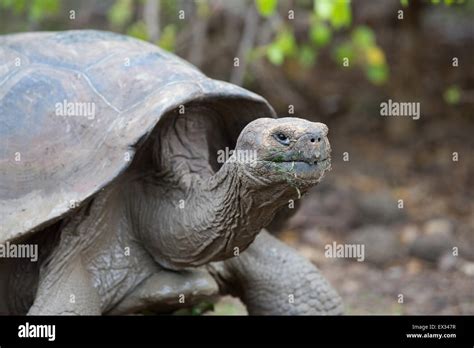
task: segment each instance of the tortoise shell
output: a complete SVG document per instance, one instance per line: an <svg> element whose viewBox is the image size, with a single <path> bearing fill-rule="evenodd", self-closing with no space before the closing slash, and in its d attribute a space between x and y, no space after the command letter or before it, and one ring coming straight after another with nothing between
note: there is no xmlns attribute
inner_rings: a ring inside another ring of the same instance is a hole
<svg viewBox="0 0 474 348"><path fill-rule="evenodd" d="M217 99L226 101L215 105L229 105L222 112L223 117L235 117L235 137L247 123L258 117L274 117L274 111L263 98L240 87L224 82L210 79L189 63L149 43L118 34L89 30L76 31L29 33L0 36L0 150L0 243L7 242L44 228L70 213L120 175L130 164L136 152L165 114L188 103L198 101L212 104Z"/></svg>

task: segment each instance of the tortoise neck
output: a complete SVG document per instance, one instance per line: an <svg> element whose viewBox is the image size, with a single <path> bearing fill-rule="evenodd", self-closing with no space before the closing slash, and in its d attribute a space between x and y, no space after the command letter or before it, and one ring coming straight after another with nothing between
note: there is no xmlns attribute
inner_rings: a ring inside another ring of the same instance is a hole
<svg viewBox="0 0 474 348"><path fill-rule="evenodd" d="M216 243L216 249L220 250L212 261L220 260L235 256L246 249L254 240L258 233L271 222L277 210L287 203L292 196L287 185L266 183L250 175L242 164L237 162L227 161L216 174L211 177L205 182L203 192L210 204L207 212L209 220L213 222L219 237Z"/></svg>
<svg viewBox="0 0 474 348"><path fill-rule="evenodd" d="M169 184L162 182L145 188L133 206L138 235L155 261L165 268L174 269L203 265L212 261L217 261L236 256L250 245L263 227L270 223L279 207L287 203L288 187L263 186L256 184L254 178L249 177L242 164L227 161L217 173L204 180L195 179L190 185L171 188ZM149 197L146 201L142 200L143 196Z"/></svg>

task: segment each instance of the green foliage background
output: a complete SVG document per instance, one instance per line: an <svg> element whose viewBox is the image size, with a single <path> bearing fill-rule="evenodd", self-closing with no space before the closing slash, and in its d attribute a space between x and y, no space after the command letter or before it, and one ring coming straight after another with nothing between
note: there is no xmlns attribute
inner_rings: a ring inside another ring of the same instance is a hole
<svg viewBox="0 0 474 348"><path fill-rule="evenodd" d="M302 69L308 69L317 64L320 53L328 50L336 63L342 68L362 70L366 78L375 85L384 85L390 77L390 69L384 51L377 43L377 35L371 27L366 25L353 25L353 3L349 0L301 0L293 2L294 6L293 13L286 10L287 0L254 0L247 3L254 7L263 20L276 20L270 40L263 44L256 45L247 52L247 60L266 60L277 67L289 62L298 64ZM136 9L144 4L146 0L112 0L107 2L105 29L124 33L143 40L151 41L169 51L176 51L177 37L186 24L178 18L179 2L172 0L160 0L162 22L160 26L160 34L158 40L152 40L143 16L145 16ZM68 1L54 0L0 0L0 11L7 11L21 22L25 23L26 28L19 27L18 30L33 30L51 27L56 31L60 20ZM297 35L291 24L292 17L301 11L310 12L310 18L303 36ZM205 18L212 16L211 0L201 0L193 3L197 8L198 17ZM444 98L447 103L457 103L461 92L456 85L447 87ZM465 0L426 0L434 6L449 6L463 4ZM408 7L411 0L400 0L400 9ZM0 27L3 32L8 31ZM339 39L335 40L336 35Z"/></svg>

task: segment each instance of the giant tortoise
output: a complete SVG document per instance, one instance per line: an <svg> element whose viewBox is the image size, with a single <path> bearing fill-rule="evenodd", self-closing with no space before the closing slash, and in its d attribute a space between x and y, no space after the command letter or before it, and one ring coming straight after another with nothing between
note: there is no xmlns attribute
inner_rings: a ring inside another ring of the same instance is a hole
<svg viewBox="0 0 474 348"><path fill-rule="evenodd" d="M124 314L150 311L168 313L226 293L240 297L250 314L337 314L341 312L341 299L312 264L264 230L281 208L298 199L321 179L330 166L330 149L326 125L297 118L276 118L271 107L262 97L234 85L208 78L187 62L151 44L125 36L106 32L83 30L77 31L14 34L0 37L0 242L4 249L38 245L38 261L20 256L2 259L0 266L1 283L0 308L4 314Z"/></svg>

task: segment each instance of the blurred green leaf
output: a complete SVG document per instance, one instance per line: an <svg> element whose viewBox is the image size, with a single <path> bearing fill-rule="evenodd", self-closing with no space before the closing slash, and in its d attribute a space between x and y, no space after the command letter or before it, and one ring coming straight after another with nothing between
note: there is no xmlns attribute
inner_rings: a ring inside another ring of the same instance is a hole
<svg viewBox="0 0 474 348"><path fill-rule="evenodd" d="M133 10L133 4L132 0L117 0L107 13L107 17L109 21L113 26L118 27L122 27L126 24L129 23L132 18Z"/></svg>
<svg viewBox="0 0 474 348"><path fill-rule="evenodd" d="M41 5L38 6L38 2L34 1L29 9L29 17L33 20L39 20L42 16L43 11L42 10Z"/></svg>
<svg viewBox="0 0 474 348"><path fill-rule="evenodd" d="M377 46L372 46L365 50L365 51L367 64L373 66L378 66L385 65L386 63L385 55L383 51Z"/></svg>
<svg viewBox="0 0 474 348"><path fill-rule="evenodd" d="M333 6L332 13L330 19L332 26L337 29L351 25L352 16L351 11L350 2L346 0L333 0Z"/></svg>
<svg viewBox="0 0 474 348"><path fill-rule="evenodd" d="M349 59L349 61L353 61L354 57L354 50L351 43L347 42L346 42L337 46L334 51L334 57L337 62L341 64L343 63L345 57Z"/></svg>
<svg viewBox="0 0 474 348"><path fill-rule="evenodd" d="M211 10L209 3L210 2L204 1L200 1L196 2L197 9L197 13L200 18L206 18L210 16L212 11Z"/></svg>
<svg viewBox="0 0 474 348"><path fill-rule="evenodd" d="M443 96L445 101L449 104L450 104L454 105L459 103L461 98L461 91L459 87L457 86L449 86L444 92Z"/></svg>
<svg viewBox="0 0 474 348"><path fill-rule="evenodd" d="M322 47L328 44L331 39L332 33L331 35L331 31L328 27L328 26L323 23L315 22L314 21L310 29L310 37L313 43L315 43L318 47Z"/></svg>
<svg viewBox="0 0 474 348"><path fill-rule="evenodd" d="M369 80L373 83L377 85L384 84L387 80L389 75L389 71L387 66L385 65L371 65L366 68L366 74Z"/></svg>
<svg viewBox="0 0 474 348"><path fill-rule="evenodd" d="M259 13L261 15L264 17L268 17L272 15L276 10L278 4L278 0L256 0L256 6Z"/></svg>
<svg viewBox="0 0 474 348"><path fill-rule="evenodd" d="M289 28L282 27L273 42L267 47L267 57L271 63L277 65L281 65L284 61L285 57L290 57L294 56L297 52L298 47L297 46L293 33Z"/></svg>
<svg viewBox="0 0 474 348"><path fill-rule="evenodd" d="M369 27L365 26L359 26L353 31L352 35L352 39L355 45L360 47L365 48L372 46L375 44L375 36L373 32Z"/></svg>
<svg viewBox="0 0 474 348"><path fill-rule="evenodd" d="M53 15L58 13L60 9L60 0L29 0L31 1L23 0L0 0L0 8L10 9L16 14L20 14L26 12L29 18L34 21L39 21L47 16Z"/></svg>
<svg viewBox="0 0 474 348"><path fill-rule="evenodd" d="M281 31L278 35L275 43L280 47L282 51L285 56L291 56L295 54L297 49L297 47L295 39L293 34L290 30L285 28L285 29Z"/></svg>
<svg viewBox="0 0 474 348"><path fill-rule="evenodd" d="M400 0L402 6L404 7L408 7L409 5L409 0Z"/></svg>
<svg viewBox="0 0 474 348"><path fill-rule="evenodd" d="M389 68L387 64L384 51L376 45L374 32L368 26L358 26L353 30L350 41L347 41L337 46L333 53L335 60L340 64L344 64L344 58L349 58L349 66L357 66L363 68L368 79L368 80L377 85L383 84L388 80L389 74Z"/></svg>
<svg viewBox="0 0 474 348"><path fill-rule="evenodd" d="M175 25L171 24L169 24L164 28L162 32L159 40L158 43L159 46L164 49L172 52L175 50L176 34L177 34Z"/></svg>
<svg viewBox="0 0 474 348"><path fill-rule="evenodd" d="M138 21L132 25L128 28L126 34L142 40L148 41L149 39L148 33L146 25L143 21Z"/></svg>
<svg viewBox="0 0 474 348"><path fill-rule="evenodd" d="M28 13L29 17L33 20L37 21L48 15L56 14L60 8L59 0L35 0L30 3Z"/></svg>
<svg viewBox="0 0 474 348"><path fill-rule="evenodd" d="M324 20L329 20L333 12L334 0L314 0L314 11L318 17Z"/></svg>
<svg viewBox="0 0 474 348"><path fill-rule="evenodd" d="M0 7L7 9L12 9L16 14L21 13L23 13L26 7L26 0L0 0Z"/></svg>
<svg viewBox="0 0 474 348"><path fill-rule="evenodd" d="M329 21L334 28L338 29L349 26L352 20L352 14L351 10L350 1L346 0L314 0L314 11L318 19Z"/></svg>
<svg viewBox="0 0 474 348"><path fill-rule="evenodd" d="M267 49L266 54L267 52L267 57L270 62L275 65L281 65L284 61L284 54L282 50L279 46L275 44L271 44Z"/></svg>
<svg viewBox="0 0 474 348"><path fill-rule="evenodd" d="M301 65L306 68L313 66L316 60L316 56L317 56L316 52L311 46L307 45L303 45L300 49L299 51L298 58Z"/></svg>

